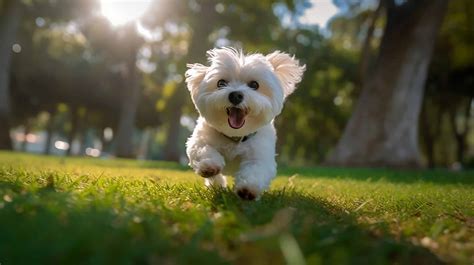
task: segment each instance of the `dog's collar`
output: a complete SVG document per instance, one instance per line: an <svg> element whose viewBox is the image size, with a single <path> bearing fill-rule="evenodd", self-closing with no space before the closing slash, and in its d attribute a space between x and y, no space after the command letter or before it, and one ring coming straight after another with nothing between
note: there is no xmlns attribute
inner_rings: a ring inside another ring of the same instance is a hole
<svg viewBox="0 0 474 265"><path fill-rule="evenodd" d="M247 141L248 139L256 135L257 132L254 132L248 135L239 137L240 136L233 136L235 137L228 136L225 134L221 133L222 135L236 143L239 143Z"/></svg>

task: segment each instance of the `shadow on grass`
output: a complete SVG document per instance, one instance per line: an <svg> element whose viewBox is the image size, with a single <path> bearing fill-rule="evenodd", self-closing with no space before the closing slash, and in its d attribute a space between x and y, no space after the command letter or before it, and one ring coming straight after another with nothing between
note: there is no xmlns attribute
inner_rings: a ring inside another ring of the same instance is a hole
<svg viewBox="0 0 474 265"><path fill-rule="evenodd" d="M211 190L200 187L192 189L181 185L161 187L164 193L150 198L146 204L129 204L120 192L105 192L75 194L76 190L64 191L55 187L52 179L33 191L20 183L0 182L0 190L3 201L0 205L0 262L7 264L75 264L79 263L96 264L218 264L226 263L245 264L297 264L300 260L313 264L440 264L440 260L424 248L415 246L404 239L396 240L390 236L384 224L366 225L358 224L353 215L335 207L326 201L291 190L278 190L267 193L257 202L242 201L229 190ZM166 206L169 200L184 197L184 204L195 203L183 210L181 203L173 208Z"/></svg>
<svg viewBox="0 0 474 265"><path fill-rule="evenodd" d="M298 256L309 264L442 264L443 262L426 249L412 244L406 239L402 238L397 240L389 233L387 224L382 223L363 225L358 223L354 215L343 210L335 207L326 201L292 190L277 190L264 194L258 202L249 202L240 200L229 190L213 190L211 198L216 211L229 212L237 216L239 220L239 225L245 227L246 232L230 237L227 247L238 253L237 264L278 264L282 263L297 264ZM236 235L229 230L229 235Z"/></svg>
<svg viewBox="0 0 474 265"><path fill-rule="evenodd" d="M377 181L382 180L397 183L408 183L425 182L437 184L453 184L474 185L474 170L460 171L456 172L445 169L425 170L407 170L385 169L361 168L336 168L314 167L301 167L299 168L283 167L279 169L279 175L286 176L290 176L297 174L303 177L312 178L328 178L351 179L363 181Z"/></svg>
<svg viewBox="0 0 474 265"><path fill-rule="evenodd" d="M125 198L115 195L99 195L101 194L74 196L73 191L65 192L56 190L53 183L47 183L44 187L34 190L28 190L21 185L0 181L0 264L193 264L223 264L227 263L217 253L187 240L188 235L175 234L169 225L170 213L140 208L132 208L125 203Z"/></svg>

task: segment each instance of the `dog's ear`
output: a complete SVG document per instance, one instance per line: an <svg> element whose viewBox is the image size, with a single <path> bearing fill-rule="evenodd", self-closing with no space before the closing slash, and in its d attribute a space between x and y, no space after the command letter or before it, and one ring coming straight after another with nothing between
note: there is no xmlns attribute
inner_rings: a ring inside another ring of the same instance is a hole
<svg viewBox="0 0 474 265"><path fill-rule="evenodd" d="M194 99L194 96L197 91L200 84L203 80L208 69L208 67L201 64L187 64L188 69L185 73L186 82L188 89L191 93Z"/></svg>
<svg viewBox="0 0 474 265"><path fill-rule="evenodd" d="M301 80L304 72L306 68L305 65L300 66L299 61L295 57L279 51L276 51L266 56L266 57L273 67L275 72L283 86L284 92L285 97L291 94L295 90L296 86Z"/></svg>

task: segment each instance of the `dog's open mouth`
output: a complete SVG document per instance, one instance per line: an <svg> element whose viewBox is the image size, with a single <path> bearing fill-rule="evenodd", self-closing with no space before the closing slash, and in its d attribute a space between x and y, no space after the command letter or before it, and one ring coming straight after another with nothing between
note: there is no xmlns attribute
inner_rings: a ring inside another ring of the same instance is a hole
<svg viewBox="0 0 474 265"><path fill-rule="evenodd" d="M227 108L228 119L228 123L230 127L234 129L238 129L242 127L245 123L245 118L247 114L247 112L246 110L234 107L231 107Z"/></svg>

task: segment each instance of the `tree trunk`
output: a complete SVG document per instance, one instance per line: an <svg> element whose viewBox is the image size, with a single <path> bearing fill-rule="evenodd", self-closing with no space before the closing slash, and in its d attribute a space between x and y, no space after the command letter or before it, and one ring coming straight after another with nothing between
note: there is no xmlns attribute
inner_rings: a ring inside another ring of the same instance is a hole
<svg viewBox="0 0 474 265"><path fill-rule="evenodd" d="M102 144L102 153L106 153L109 154L112 152L113 148L112 149L112 144L114 140L113 138L109 139L107 139L104 133L105 129L109 127L103 127L101 131L101 137L100 137ZM113 131L114 132L115 132L114 128Z"/></svg>
<svg viewBox="0 0 474 265"><path fill-rule="evenodd" d="M69 148L67 149L66 156L70 156L72 151L72 147L74 139L77 134L79 127L79 115L77 106L72 106L71 109L71 129L69 132L68 138Z"/></svg>
<svg viewBox="0 0 474 265"><path fill-rule="evenodd" d="M78 138L78 151L77 155L82 156L85 154L86 144L86 137L87 129L84 127L78 131L77 140Z"/></svg>
<svg viewBox="0 0 474 265"><path fill-rule="evenodd" d="M88 128L87 126L89 119L89 115L91 115L91 113L86 109L82 109L80 106L78 113L78 126L76 136L75 136L77 140L78 144L78 151L73 155L77 155L81 156L85 154Z"/></svg>
<svg viewBox="0 0 474 265"><path fill-rule="evenodd" d="M170 108L167 116L169 125L167 132L167 140L164 149L164 154L163 159L169 161L179 161L180 157L180 149L179 147L184 145L179 140L181 129L180 119L182 114L182 109L186 101L189 96L186 88L178 89L169 101ZM204 62L206 51L212 47L209 42L208 38L213 29L210 25L211 25L215 18L215 6L211 3L201 3L201 16L208 18L204 21L200 19L194 21L194 31L189 45L190 49L187 57L188 61L185 63L193 63Z"/></svg>
<svg viewBox="0 0 474 265"><path fill-rule="evenodd" d="M135 156L133 140L133 136L135 127L135 122L136 112L139 104L140 88L137 78L138 78L136 69L135 68L135 62L133 62L133 69L130 64L128 68L129 74L126 78L129 81L125 83L130 85L125 89L125 96L122 103L116 141L117 144L116 149L116 156L124 158L132 158Z"/></svg>
<svg viewBox="0 0 474 265"><path fill-rule="evenodd" d="M10 117L11 113L10 98L10 71L12 51L12 46L15 42L17 33L20 25L22 14L22 6L21 1L9 1L4 5L4 9L0 16L0 149L12 150L12 144L10 136Z"/></svg>
<svg viewBox="0 0 474 265"><path fill-rule="evenodd" d="M328 160L327 164L341 166L398 167L409 168L421 166L420 152L418 146L418 121L422 102L424 85L435 39L447 6L447 0L422 1L418 0L410 0L398 6L393 1L387 1L387 23L373 73L365 79L362 91L353 114L346 127L341 139Z"/></svg>
<svg viewBox="0 0 474 265"><path fill-rule="evenodd" d="M125 51L127 54L126 65L126 69L122 74L123 82L124 86L122 92L122 99L116 142L116 148L115 152L116 156L124 158L131 158L135 157L133 138L136 114L140 98L140 94L141 90L138 71L136 65L136 57L141 44L141 40L136 31L134 24L128 25L127 31L129 39L125 40L127 47L125 47Z"/></svg>
<svg viewBox="0 0 474 265"><path fill-rule="evenodd" d="M426 98L425 96L425 101L422 107L421 116L420 127L420 132L423 138L423 143L426 155L428 168L434 168L436 165L436 160L435 153L437 138L439 138L441 131L441 126L443 114L443 110L440 106L441 104L437 98Z"/></svg>
<svg viewBox="0 0 474 265"><path fill-rule="evenodd" d="M148 160L154 159L153 158L153 146L155 142L155 138L157 131L157 129L155 128L151 128L150 131L150 137L148 138L146 155L145 159Z"/></svg>
<svg viewBox="0 0 474 265"><path fill-rule="evenodd" d="M456 158L457 162L463 164L465 155L467 148L467 137L469 133L469 123L471 115L470 116L471 110L471 99L469 99L464 107L462 114L463 114L463 124L460 126L458 126L457 121L456 109L452 109L448 114L449 120L456 144Z"/></svg>
<svg viewBox="0 0 474 265"><path fill-rule="evenodd" d="M28 117L25 121L24 127L24 131L23 133L24 135L23 142L22 142L20 150L23 152L26 152L27 150L28 143L27 139L27 135L30 134L31 130L31 123L32 123L30 119Z"/></svg>
<svg viewBox="0 0 474 265"><path fill-rule="evenodd" d="M384 1L380 1L380 2L377 8L373 13L369 20L369 25L368 26L366 35L362 46L359 64L359 78L357 82L360 87L366 78L369 67L369 64L371 56L371 45L377 21L383 12L384 5Z"/></svg>
<svg viewBox="0 0 474 265"><path fill-rule="evenodd" d="M180 146L183 144L179 142L181 127L180 120L182 113L182 108L184 104L186 94L182 91L176 91L172 97L167 104L170 105L168 116L169 125L167 133L166 143L164 147L164 154L163 159L167 161L180 161Z"/></svg>
<svg viewBox="0 0 474 265"><path fill-rule="evenodd" d="M51 147L52 139L54 131L54 119L56 115L57 109L56 107L52 107L50 112L50 116L47 124L46 139L43 153L48 156L51 152Z"/></svg>

